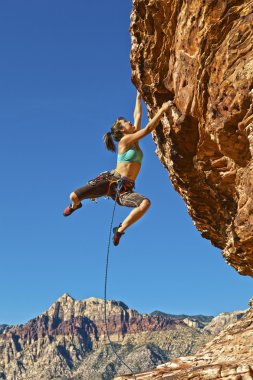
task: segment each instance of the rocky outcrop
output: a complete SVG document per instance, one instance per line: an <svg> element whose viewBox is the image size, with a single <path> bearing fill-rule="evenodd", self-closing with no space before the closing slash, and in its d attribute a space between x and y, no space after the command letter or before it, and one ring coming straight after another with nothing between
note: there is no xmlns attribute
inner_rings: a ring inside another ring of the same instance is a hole
<svg viewBox="0 0 253 380"><path fill-rule="evenodd" d="M218 379L229 380L248 380L253 379L253 298L250 302L250 309L236 322L227 327L217 336L194 356L184 357L173 360L166 364L159 366L155 370L143 373L136 374L136 380L145 380L149 379L158 380L173 380L185 380L189 379L200 380L214 380ZM115 380L122 380L133 379L134 376L126 376L116 377Z"/></svg>
<svg viewBox="0 0 253 380"><path fill-rule="evenodd" d="M151 117L165 100L174 100L174 105L153 135L157 148L158 157L168 171L173 185L185 201L190 215L201 234L222 250L225 258L240 274L253 276L253 199L252 195L253 183L253 112L252 98L253 78L253 28L253 0L191 0L133 0L133 8L131 19L132 48L131 52L132 80L141 93L146 104Z"/></svg>
<svg viewBox="0 0 253 380"><path fill-rule="evenodd" d="M123 373L127 370L119 363L107 342L105 335L104 314L104 300L93 298L81 301L76 300L67 294L63 294L46 312L22 325L4 327L0 333L0 379L9 380L33 380L58 378L62 379L81 379L86 378L90 380L101 379L108 380L113 378L116 373ZM108 321L108 332L117 352L131 365L139 371L157 366L175 356L189 355L195 352L207 342L211 337L210 333L186 325L183 320L172 316L159 316L140 314L135 310L129 309L123 302L113 301L108 301L107 305Z"/></svg>

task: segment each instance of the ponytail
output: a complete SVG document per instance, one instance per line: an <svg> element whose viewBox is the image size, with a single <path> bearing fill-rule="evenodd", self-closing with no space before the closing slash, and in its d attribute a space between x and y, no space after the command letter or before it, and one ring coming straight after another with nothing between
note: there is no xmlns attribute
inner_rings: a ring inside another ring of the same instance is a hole
<svg viewBox="0 0 253 380"><path fill-rule="evenodd" d="M121 130L122 124L121 126L121 122L122 120L126 121L125 120L123 117L119 117L114 123L111 129L111 131L104 134L103 139L106 146L106 147L109 151L116 152L116 147L113 140L114 140L117 142L119 142L123 136L123 134Z"/></svg>
<svg viewBox="0 0 253 380"><path fill-rule="evenodd" d="M104 134L103 139L106 146L106 147L109 151L116 152L116 147L112 138L112 133L110 132L108 132Z"/></svg>

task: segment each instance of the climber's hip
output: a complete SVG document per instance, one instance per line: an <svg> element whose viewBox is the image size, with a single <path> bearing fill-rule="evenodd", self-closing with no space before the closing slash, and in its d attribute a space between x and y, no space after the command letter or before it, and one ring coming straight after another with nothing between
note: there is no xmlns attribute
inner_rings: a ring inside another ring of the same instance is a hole
<svg viewBox="0 0 253 380"><path fill-rule="evenodd" d="M119 173L114 170L100 173L97 177L88 181L88 183L74 191L80 201L85 199L94 198L98 198L104 196L108 196L114 200L116 199L117 203L122 206L133 207L138 207L141 203L146 197L133 191L135 185L134 181L130 180L126 177L122 177Z"/></svg>

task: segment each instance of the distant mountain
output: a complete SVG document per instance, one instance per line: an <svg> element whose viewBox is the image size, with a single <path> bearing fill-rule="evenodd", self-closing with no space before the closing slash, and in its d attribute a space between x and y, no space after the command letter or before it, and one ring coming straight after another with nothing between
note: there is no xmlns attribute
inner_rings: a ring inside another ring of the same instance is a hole
<svg viewBox="0 0 253 380"><path fill-rule="evenodd" d="M197 328L202 329L209 324L214 317L213 316L209 316L197 315L191 316L184 314L178 315L170 314L159 311L155 311L149 314L152 316L157 316L157 317L161 316L165 318L180 320L184 321L189 326Z"/></svg>
<svg viewBox="0 0 253 380"><path fill-rule="evenodd" d="M220 333L224 328L231 324L236 322L244 316L246 312L246 310L243 311L227 312L225 312L220 314L214 318L212 320L209 324L204 327L204 330L212 335L216 335Z"/></svg>
<svg viewBox="0 0 253 380"><path fill-rule="evenodd" d="M5 331L8 327L8 325L6 324L0 324L0 334Z"/></svg>
<svg viewBox="0 0 253 380"><path fill-rule="evenodd" d="M80 301L74 299L65 293L44 313L22 325L3 327L0 336L0 379L8 380L19 379L31 380L68 379L111 380L117 374L129 372L117 359L107 342L104 323L104 303L103 299L91 298ZM185 315L178 317L156 312L151 315L138 313L136 310L130 309L123 302L115 301L108 301L107 305L108 315L108 331L114 347L123 360L136 371L141 371L154 368L174 357L184 356L193 354L213 337L212 332L189 325L186 320L206 323L206 319L213 317L196 316L191 317Z"/></svg>
<svg viewBox="0 0 253 380"><path fill-rule="evenodd" d="M171 314L160 311L153 311L150 315L167 317L170 318L182 319L186 318L190 318L197 319L202 322L204 322L208 321L208 323L215 317L213 316L196 315L178 314L180 315L175 314Z"/></svg>

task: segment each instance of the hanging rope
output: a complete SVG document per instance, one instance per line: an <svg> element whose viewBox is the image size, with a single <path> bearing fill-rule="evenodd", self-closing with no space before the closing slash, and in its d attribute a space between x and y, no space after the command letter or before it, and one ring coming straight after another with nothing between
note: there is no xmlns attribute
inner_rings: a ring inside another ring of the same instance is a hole
<svg viewBox="0 0 253 380"><path fill-rule="evenodd" d="M108 276L109 258L110 251L111 235L114 218L116 206L116 204L119 192L119 188L117 185L117 191L114 204L111 221L110 228L108 244L107 248L106 265L105 275L104 292L104 321L106 329L106 334L112 350L120 362L121 363L129 370L134 377L135 380L136 380L136 378L134 372L123 360L118 354L114 347L113 346L112 342L111 342L108 330L107 311L107 280Z"/></svg>

